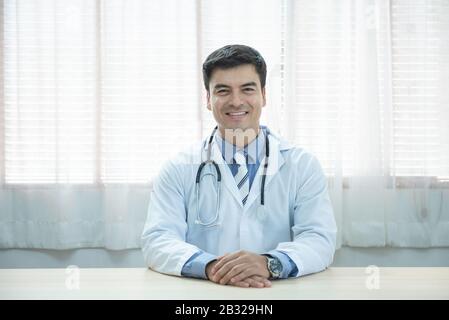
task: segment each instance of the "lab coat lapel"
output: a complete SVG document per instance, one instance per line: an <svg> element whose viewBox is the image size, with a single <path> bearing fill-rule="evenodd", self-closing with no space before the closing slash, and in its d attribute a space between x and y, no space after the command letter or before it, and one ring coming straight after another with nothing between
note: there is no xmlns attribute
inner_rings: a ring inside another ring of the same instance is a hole
<svg viewBox="0 0 449 320"><path fill-rule="evenodd" d="M222 178L222 183L229 191L243 209L242 199L241 201L241 195L231 171L228 165L224 160L221 152L216 142L212 143L212 153L211 158L216 162L220 169Z"/></svg>
<svg viewBox="0 0 449 320"><path fill-rule="evenodd" d="M269 159L265 182L265 198L269 197L268 196L268 187L273 178L278 172L285 162L283 155L282 156L281 150L285 150L291 148L285 141L281 140L276 136L271 133L268 136L270 147L270 155ZM261 182L263 173L263 169L265 161L265 156L261 161L252 185L248 199L245 206L245 210L251 207L252 203L257 199L258 202L260 202L259 198L261 193Z"/></svg>

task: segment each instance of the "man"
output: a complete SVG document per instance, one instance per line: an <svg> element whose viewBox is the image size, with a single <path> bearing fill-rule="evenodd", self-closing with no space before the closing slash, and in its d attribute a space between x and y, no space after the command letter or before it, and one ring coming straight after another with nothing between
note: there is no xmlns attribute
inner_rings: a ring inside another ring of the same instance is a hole
<svg viewBox="0 0 449 320"><path fill-rule="evenodd" d="M265 83L266 79L266 65L264 59L255 49L241 45L228 45L210 54L203 65L204 84L207 91L207 108L211 110L219 128L200 145L191 148L166 164L154 184L148 212L148 217L142 236L142 249L147 265L153 269L163 273L208 279L216 283L245 287L269 287L273 279L296 277L323 270L331 264L335 250L336 228L332 207L327 192L326 179L316 158L302 149L294 147L259 124L262 109L266 103ZM200 166L209 157L213 162Z"/></svg>

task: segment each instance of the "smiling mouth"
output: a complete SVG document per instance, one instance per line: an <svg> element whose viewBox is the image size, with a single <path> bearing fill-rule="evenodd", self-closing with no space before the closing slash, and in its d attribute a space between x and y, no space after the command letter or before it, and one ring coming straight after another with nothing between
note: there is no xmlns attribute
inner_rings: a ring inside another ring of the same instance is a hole
<svg viewBox="0 0 449 320"><path fill-rule="evenodd" d="M232 117L239 117L244 116L250 112L243 111L241 112L229 112L225 114Z"/></svg>

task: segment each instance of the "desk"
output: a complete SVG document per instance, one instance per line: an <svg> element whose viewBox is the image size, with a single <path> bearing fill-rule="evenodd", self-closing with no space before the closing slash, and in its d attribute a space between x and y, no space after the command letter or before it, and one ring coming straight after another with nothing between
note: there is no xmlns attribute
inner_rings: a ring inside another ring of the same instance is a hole
<svg viewBox="0 0 449 320"><path fill-rule="evenodd" d="M372 273L368 274L366 268L331 268L319 273L299 278L274 281L271 288L242 288L218 285L209 281L164 275L144 268L117 268L79 269L79 291L74 286L74 273L67 273L66 269L0 269L0 299L159 299L168 300L179 299L194 300L213 299L234 300L246 299L255 300L297 299L449 299L449 268L381 268L377 269L379 276L378 289ZM68 289L66 282L73 287Z"/></svg>

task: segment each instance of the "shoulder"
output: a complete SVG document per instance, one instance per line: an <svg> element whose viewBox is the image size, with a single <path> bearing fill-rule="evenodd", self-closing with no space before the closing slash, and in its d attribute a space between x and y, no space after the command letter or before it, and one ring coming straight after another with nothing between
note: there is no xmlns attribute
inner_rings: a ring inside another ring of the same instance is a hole
<svg viewBox="0 0 449 320"><path fill-rule="evenodd" d="M292 181L295 181L295 185L298 190L307 190L311 192L314 190L323 190L327 185L327 179L318 158L311 152L305 148L297 146L291 146L289 149L281 151L284 157L286 172L291 175Z"/></svg>
<svg viewBox="0 0 449 320"><path fill-rule="evenodd" d="M276 134L270 133L270 136L272 136L274 141L279 145L279 151L284 159L286 164L304 169L320 166L318 158L309 150L301 146L295 144Z"/></svg>
<svg viewBox="0 0 449 320"><path fill-rule="evenodd" d="M282 155L283 154L285 162L291 165L299 168L303 170L314 169L321 168L320 162L316 156L312 152L302 147L294 146L286 150L281 151Z"/></svg>
<svg viewBox="0 0 449 320"><path fill-rule="evenodd" d="M279 136L274 135L274 138L277 139L277 143L279 143L279 151L283 159L285 164L291 172L297 173L298 177L306 178L313 175L324 176L323 170L318 158L314 153L307 149L301 146L292 143Z"/></svg>

